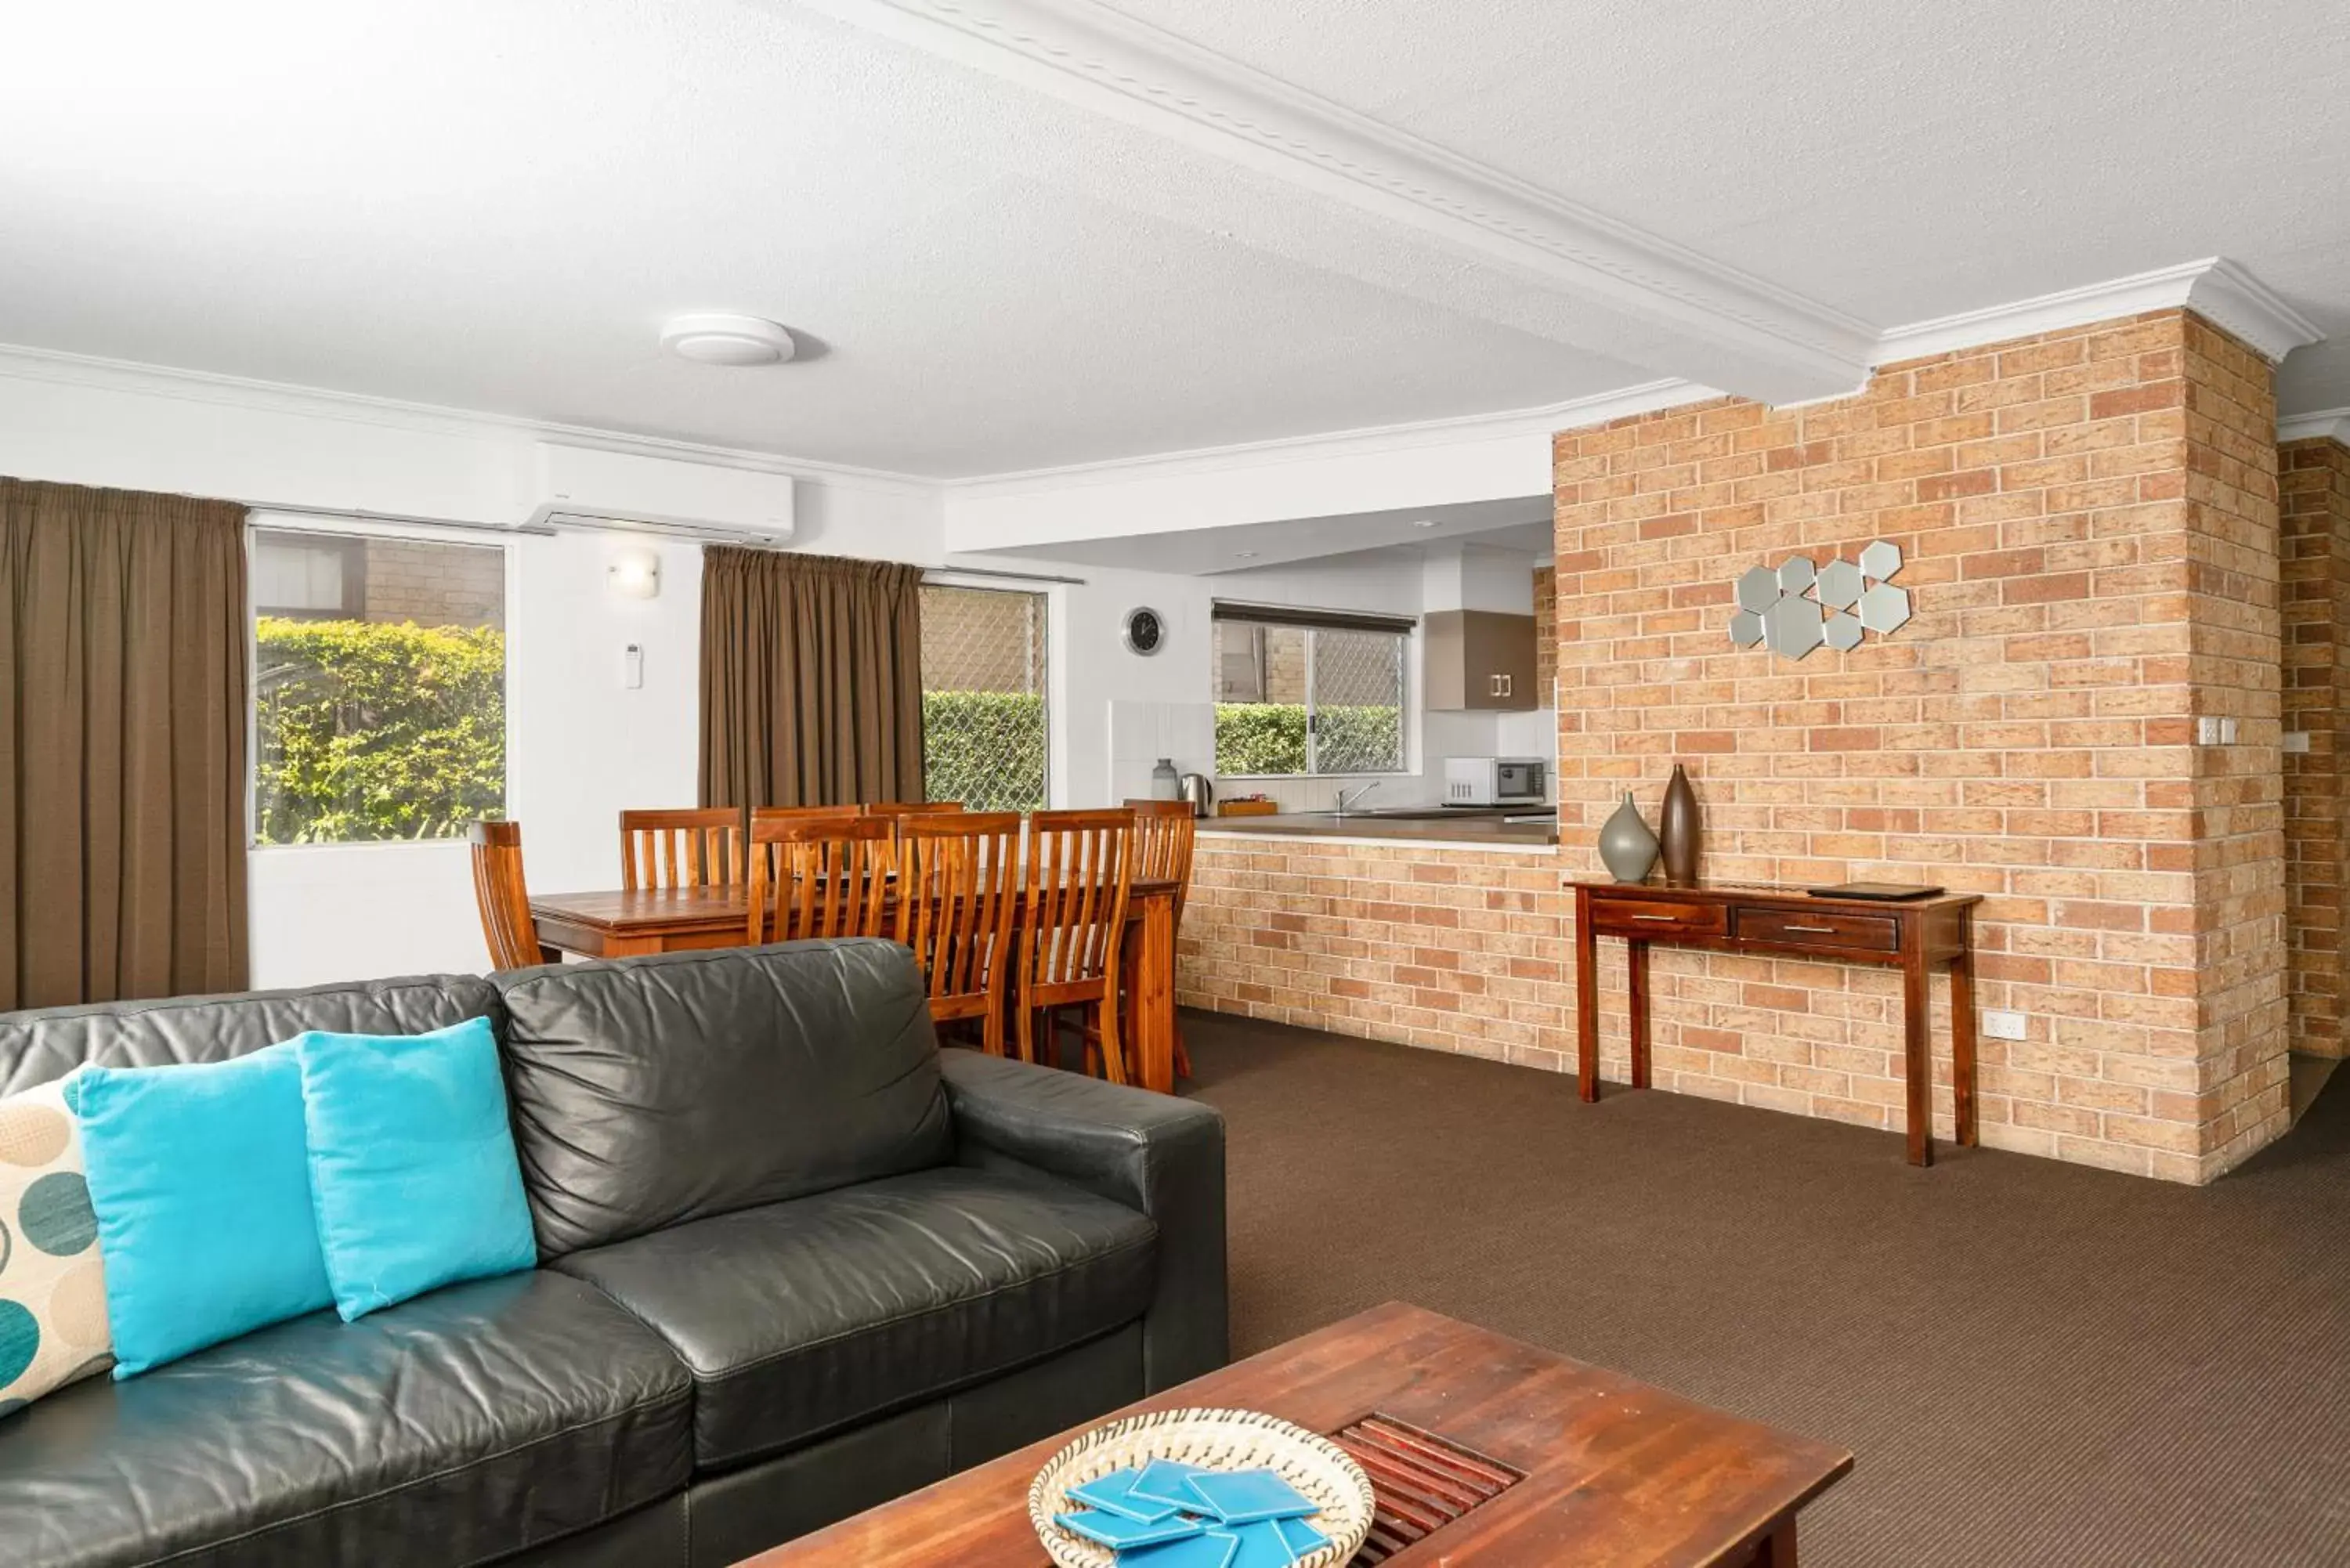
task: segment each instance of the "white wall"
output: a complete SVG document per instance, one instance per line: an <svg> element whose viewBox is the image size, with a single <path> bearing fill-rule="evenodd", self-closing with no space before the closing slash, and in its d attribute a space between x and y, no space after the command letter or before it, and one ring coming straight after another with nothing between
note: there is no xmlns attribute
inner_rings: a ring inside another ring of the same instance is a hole
<svg viewBox="0 0 2350 1568"><path fill-rule="evenodd" d="M700 546L608 535L516 538L510 547L509 809L525 830L528 873L538 890L611 886L617 878L616 813L624 805L689 805L696 798ZM490 421L130 373L59 378L0 365L0 472L25 478L201 494L282 506L346 508L499 524L521 521L516 479L536 431ZM283 847L255 851L249 871L254 983L269 987L486 964L464 845L446 844ZM927 488L826 473L797 480L798 546L842 555L930 561L939 557L938 500ZM604 573L617 550L647 545L661 556L661 593L648 602L608 593ZM620 651L632 641L645 649L643 689L622 690Z"/></svg>
<svg viewBox="0 0 2350 1568"><path fill-rule="evenodd" d="M62 369L0 352L0 472L29 479L201 494L283 508L341 508L506 524L527 511L515 479L539 431L519 423L131 369ZM625 805L690 805L696 795L700 546L608 535L575 534L512 541L509 806L525 830L529 875L539 891L613 885L616 813ZM1166 743L1180 768L1211 770L1210 605L1214 598L1419 614L1426 585L1418 557L1396 551L1211 578L945 554L940 492L933 487L829 471L795 473L798 549L941 566L1062 573L1086 581L1051 589L1055 804L1087 806L1147 792L1149 763ZM280 986L425 971L481 969L485 961L463 844L278 847L254 853L249 874L255 984ZM1489 715L1427 715L1409 775L1383 786L1385 803L1432 798L1443 754L1496 750ZM647 602L607 591L603 574L619 549L649 545L661 556L661 592ZM1124 612L1146 603L1166 617L1167 647L1148 659L1126 651L1119 638ZM1295 807L1326 805L1341 780L1264 784ZM1139 746L1118 739L1113 702L1151 733L1139 773L1112 755ZM644 649L643 689L622 689L620 653L632 641ZM706 454L758 467L789 466L744 454ZM674 458L696 454L658 443L637 443ZM1417 658L1409 673L1412 705L1420 708Z"/></svg>

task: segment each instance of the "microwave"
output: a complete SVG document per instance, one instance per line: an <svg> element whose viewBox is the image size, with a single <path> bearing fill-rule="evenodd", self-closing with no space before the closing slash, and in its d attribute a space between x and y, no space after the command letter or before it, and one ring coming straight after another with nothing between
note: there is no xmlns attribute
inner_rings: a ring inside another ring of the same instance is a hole
<svg viewBox="0 0 2350 1568"><path fill-rule="evenodd" d="M1482 806L1539 805L1547 801L1548 760L1530 757L1449 757L1445 759L1445 785L1442 798L1444 805Z"/></svg>

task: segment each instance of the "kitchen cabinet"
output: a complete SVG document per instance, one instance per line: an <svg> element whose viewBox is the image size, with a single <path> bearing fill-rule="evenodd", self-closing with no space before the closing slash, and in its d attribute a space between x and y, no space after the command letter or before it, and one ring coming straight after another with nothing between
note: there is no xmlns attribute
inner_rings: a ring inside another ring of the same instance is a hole
<svg viewBox="0 0 2350 1568"><path fill-rule="evenodd" d="M1428 613L1422 624L1425 707L1437 711L1520 711L1544 707L1548 694L1539 691L1536 677L1536 624L1532 615L1477 610L1451 610Z"/></svg>

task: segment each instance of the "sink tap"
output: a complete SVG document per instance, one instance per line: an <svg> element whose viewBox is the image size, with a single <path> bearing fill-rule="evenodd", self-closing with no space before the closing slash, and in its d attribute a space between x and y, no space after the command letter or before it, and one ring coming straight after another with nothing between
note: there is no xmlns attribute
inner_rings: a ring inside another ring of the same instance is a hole
<svg viewBox="0 0 2350 1568"><path fill-rule="evenodd" d="M1343 816L1347 814L1353 806L1370 793L1379 787L1383 781L1375 779L1368 782L1351 793L1342 788L1337 794L1333 814Z"/></svg>

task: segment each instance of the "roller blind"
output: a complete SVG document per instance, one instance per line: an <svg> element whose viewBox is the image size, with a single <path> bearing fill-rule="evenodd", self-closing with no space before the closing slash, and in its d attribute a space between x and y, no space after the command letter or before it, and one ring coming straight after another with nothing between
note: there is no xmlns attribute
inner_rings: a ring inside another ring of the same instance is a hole
<svg viewBox="0 0 2350 1568"><path fill-rule="evenodd" d="M1414 618L1365 612L1312 609L1214 600L1211 607L1212 620L1260 625L1274 625L1324 630L1354 631L1406 635L1415 630L1417 623Z"/></svg>

